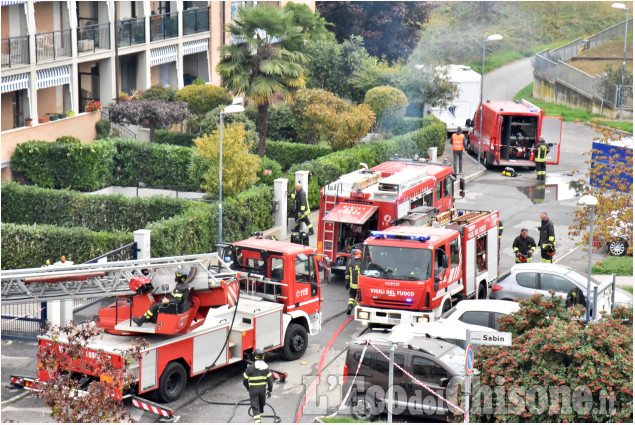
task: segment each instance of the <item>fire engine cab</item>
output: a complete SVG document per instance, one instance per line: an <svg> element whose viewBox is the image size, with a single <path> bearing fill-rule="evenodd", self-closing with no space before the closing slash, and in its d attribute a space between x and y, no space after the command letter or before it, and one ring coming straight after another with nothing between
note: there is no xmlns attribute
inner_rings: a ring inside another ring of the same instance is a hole
<svg viewBox="0 0 635 425"><path fill-rule="evenodd" d="M431 224L420 226L394 226L381 231L371 232L371 236L364 243L359 281L359 304L355 309L355 319L368 324L391 325L434 321L461 299L474 298L484 299L498 276L498 233L499 211L451 210L438 216Z"/></svg>
<svg viewBox="0 0 635 425"><path fill-rule="evenodd" d="M397 223L415 209L429 218L454 207L454 198L460 193L463 197L463 180L454 175L452 167L438 162L432 162L422 159L403 159L395 158L369 169L362 163L363 168L342 176L338 180L322 188L320 205L317 249L318 255L324 255L333 260L331 270L344 270L346 262L354 245L361 244L375 230L383 230Z"/></svg>
<svg viewBox="0 0 635 425"><path fill-rule="evenodd" d="M547 155L547 164L559 164L562 118L545 116L543 110L523 99L522 101L488 101L483 103L472 120L467 120L466 125L471 128L468 134L468 143L467 150L477 154L479 142L479 132L482 132L481 143L481 156L486 167L499 166L520 166L535 167L534 156L534 146L538 143L539 137L543 136L550 149Z"/></svg>

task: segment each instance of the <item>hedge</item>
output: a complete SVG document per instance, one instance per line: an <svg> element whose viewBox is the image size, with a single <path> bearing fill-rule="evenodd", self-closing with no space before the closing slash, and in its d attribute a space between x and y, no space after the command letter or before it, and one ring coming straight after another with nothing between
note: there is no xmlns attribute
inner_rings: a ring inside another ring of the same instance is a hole
<svg viewBox="0 0 635 425"><path fill-rule="evenodd" d="M316 159L329 154L332 153L332 149L328 146L320 145L312 145L300 143L293 143L281 141L266 141L266 148L267 156L279 163L284 171L294 164Z"/></svg>
<svg viewBox="0 0 635 425"><path fill-rule="evenodd" d="M198 134L190 133L185 132L185 133L167 130L160 130L155 130L155 143L160 144L168 144L181 146L188 147L194 147L193 140L199 136Z"/></svg>

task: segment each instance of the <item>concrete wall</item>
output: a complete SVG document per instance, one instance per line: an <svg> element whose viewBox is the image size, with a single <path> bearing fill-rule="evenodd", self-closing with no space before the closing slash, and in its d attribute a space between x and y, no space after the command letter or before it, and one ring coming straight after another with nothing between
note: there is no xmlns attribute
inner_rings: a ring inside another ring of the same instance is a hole
<svg viewBox="0 0 635 425"><path fill-rule="evenodd" d="M70 135L77 137L84 143L93 141L96 137L95 123L101 118L101 112L93 112L80 114L75 116L39 125L35 127L22 127L18 129L6 131L2 133L2 142L0 150L1 156L1 162L4 164L9 161L17 145L30 140L35 140L54 141L61 136ZM2 167L2 182L11 181L11 175L9 167Z"/></svg>
<svg viewBox="0 0 635 425"><path fill-rule="evenodd" d="M595 114L599 114L611 119L619 119L619 106L615 107L606 104L599 98L587 95L559 81L553 81L542 77L534 73L533 97L547 102L560 104L571 108L589 110ZM633 108L628 109L624 108L623 113L623 119L633 118Z"/></svg>

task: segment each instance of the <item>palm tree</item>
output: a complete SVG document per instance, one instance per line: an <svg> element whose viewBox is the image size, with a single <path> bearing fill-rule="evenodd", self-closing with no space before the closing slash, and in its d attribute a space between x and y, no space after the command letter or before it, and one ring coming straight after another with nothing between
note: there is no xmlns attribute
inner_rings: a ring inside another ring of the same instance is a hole
<svg viewBox="0 0 635 425"><path fill-rule="evenodd" d="M243 94L257 103L256 127L259 137L258 155L265 156L266 147L265 143L267 132L267 112L270 102L274 95L281 94L285 100L291 100L291 96L294 91L305 86L305 70L303 65L307 63L309 57L297 49L301 46L306 36L301 27L297 25L292 11L259 4L259 5L238 8L235 22L227 25L226 30L232 36L232 44L221 46L221 61L217 66L217 72L221 75L221 85L236 95Z"/></svg>

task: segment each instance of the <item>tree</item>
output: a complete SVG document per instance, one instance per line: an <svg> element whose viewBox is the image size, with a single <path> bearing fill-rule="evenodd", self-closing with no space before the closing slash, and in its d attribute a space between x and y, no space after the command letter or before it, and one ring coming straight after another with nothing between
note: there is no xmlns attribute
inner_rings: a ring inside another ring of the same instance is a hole
<svg viewBox="0 0 635 425"><path fill-rule="evenodd" d="M370 54L377 57L384 57L390 61L408 58L419 40L423 24L427 22L432 6L429 2L418 2L398 1L384 2L380 1L354 2L317 2L316 6L321 15L329 22L333 24L337 39L341 42L353 35L359 35L363 37L367 49Z"/></svg>
<svg viewBox="0 0 635 425"><path fill-rule="evenodd" d="M476 422L530 422L534 423L555 422L632 422L633 408L633 350L632 309L616 308L612 315L605 315L602 320L587 325L578 318L584 317L584 308L581 304L566 310L560 298L552 293L550 298L538 294L521 302L518 312L499 318L500 331L512 333L512 346L481 346L475 357L475 368L481 373L473 377L470 398L470 419Z"/></svg>
<svg viewBox="0 0 635 425"><path fill-rule="evenodd" d="M150 101L131 101L123 102L111 105L109 111L111 121L120 124L125 124L140 125L147 121L150 131L150 142L155 142L155 130L158 128L166 128L171 125L179 123L186 119L189 113L187 104L181 101L167 102L156 100Z"/></svg>
<svg viewBox="0 0 635 425"><path fill-rule="evenodd" d="M40 345L37 356L40 372L40 379L43 373L48 376L47 380L39 380L37 397L43 398L45 403L52 411L51 415L55 421L64 423L77 422L130 422L132 419L118 397L132 387L136 381L135 374L129 371L130 366L141 359L141 351L148 343L142 340L137 340L135 348L121 351L122 365L118 367L111 361L111 356L99 351L95 357L90 359L84 353L85 347L100 335L100 330L93 321L79 326L72 322L68 327L50 326L47 331L54 341L68 341L64 344ZM106 379L93 380L87 387L82 385L89 369L92 376L106 377ZM76 396L76 391L86 390L86 395ZM71 363L76 373L71 374Z"/></svg>
<svg viewBox="0 0 635 425"><path fill-rule="evenodd" d="M261 159L256 155L248 153L251 146L247 139L247 133L243 124L239 123L224 125L223 134L223 194L227 196L236 195L256 183L259 179L258 175L261 165ZM210 134L208 134L194 140L196 151L190 169L190 174L195 181L203 181L201 188L212 195L218 193L219 174L220 128Z"/></svg>
<svg viewBox="0 0 635 425"><path fill-rule="evenodd" d="M227 126L234 123L241 123L244 127L246 132L245 143L252 149L258 142L258 135L256 131L255 123L250 119L245 111L239 113L225 114L223 118L224 125ZM220 113L224 108L224 106L219 106L205 114L202 120L200 120L200 134L205 135L212 134L218 131L220 123Z"/></svg>
<svg viewBox="0 0 635 425"><path fill-rule="evenodd" d="M622 71L619 67L614 69L612 65L608 64L605 68L603 75L599 82L599 91L605 99L616 100L616 106L620 104L619 90L621 89L622 79ZM624 86L625 90L624 97L624 102L633 97L633 73L625 69L624 76Z"/></svg>
<svg viewBox="0 0 635 425"><path fill-rule="evenodd" d="M291 100L293 91L305 86L305 65L309 58L301 51L293 48L299 46L306 36L301 27L297 25L292 11L288 9L283 10L267 5L259 5L251 7L239 7L235 21L227 26L227 30L233 38L233 44L221 46L221 60L217 67L223 87L236 94L244 94L257 104L256 126L259 136L258 154L262 157L266 154L267 112L270 103L275 95L280 94L286 100Z"/></svg>
<svg viewBox="0 0 635 425"><path fill-rule="evenodd" d="M385 129L390 129L403 120L408 103L408 99L402 91L393 87L386 86L376 87L368 91L363 102L368 105L375 114L378 125Z"/></svg>
<svg viewBox="0 0 635 425"><path fill-rule="evenodd" d="M603 136L598 143L605 145L608 152L603 160L585 161L590 165L583 179L578 180L581 195L594 195L599 201L595 208L594 229L594 236L600 240L610 241L615 239L617 230L620 237L624 237L629 245L627 254L632 255L633 251L633 199L632 195L633 163L632 149L630 152L620 149L608 147L613 143L619 146L619 140L616 144L613 140L621 138L606 127L603 131ZM590 207L585 207L575 211L572 224L569 228L568 236L576 238L582 236L582 240L578 243L586 247L588 246L590 214ZM584 154L588 156L601 154L599 150L593 150Z"/></svg>
<svg viewBox="0 0 635 425"><path fill-rule="evenodd" d="M416 103L429 104L434 107L447 107L450 103L458 94L458 88L454 83L450 82L446 71L442 71L438 66L429 63L422 65L409 64L405 72L405 84L402 89L411 101Z"/></svg>

